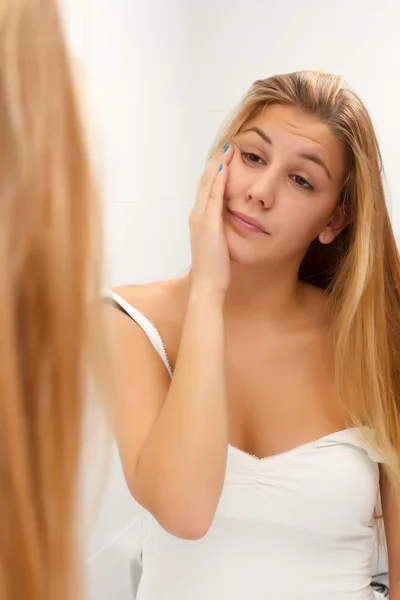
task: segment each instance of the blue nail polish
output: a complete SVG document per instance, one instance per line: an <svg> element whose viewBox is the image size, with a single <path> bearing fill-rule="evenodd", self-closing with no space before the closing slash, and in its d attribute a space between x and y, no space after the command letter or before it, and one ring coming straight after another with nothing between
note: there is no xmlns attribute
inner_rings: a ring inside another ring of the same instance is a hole
<svg viewBox="0 0 400 600"><path fill-rule="evenodd" d="M225 144L223 148L223 153L225 153L229 148L230 147L229 144Z"/></svg>
<svg viewBox="0 0 400 600"><path fill-rule="evenodd" d="M221 171L223 167L223 164L220 164L219 171Z"/></svg>

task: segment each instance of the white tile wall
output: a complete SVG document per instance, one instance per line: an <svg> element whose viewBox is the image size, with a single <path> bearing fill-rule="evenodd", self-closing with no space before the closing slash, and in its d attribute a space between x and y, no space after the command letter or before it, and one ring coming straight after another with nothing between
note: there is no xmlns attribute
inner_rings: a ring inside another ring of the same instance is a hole
<svg viewBox="0 0 400 600"><path fill-rule="evenodd" d="M108 250L107 254L110 277L113 284L119 284L142 283L167 277L171 277L179 273L183 273L190 265L190 254L188 226L188 219L191 206L190 202L169 201L168 199L143 202L123 201L106 206L106 212L105 231Z"/></svg>
<svg viewBox="0 0 400 600"><path fill-rule="evenodd" d="M187 222L197 180L201 173L205 155L222 120L254 80L274 73L305 69L322 69L341 73L364 99L375 121L381 144L391 196L394 227L400 237L400 186L397 148L400 131L397 106L400 89L400 47L398 43L398 25L400 21L400 3L396 0L379 3L374 0L280 0L276 2L269 0L204 0L198 3L179 0L84 0L85 9L75 0L64 0L72 12L81 10L79 19L70 14L69 22L75 30L75 42L87 68L93 105L102 141L98 148L103 167L102 184L105 200L105 228L107 248L107 284L138 283L172 276L181 272L190 264L189 240ZM89 576L92 600L131 600L133 595L131 584L131 558L136 546L138 508L126 489L118 461L114 452L107 490L90 546Z"/></svg>
<svg viewBox="0 0 400 600"><path fill-rule="evenodd" d="M120 531L119 535L112 539L106 547L91 558L88 564L88 585L90 598L97 600L132 600L135 596L136 591L140 578L140 566L135 558L140 552L141 528L140 518L137 518Z"/></svg>
<svg viewBox="0 0 400 600"><path fill-rule="evenodd" d="M140 507L133 499L126 485L118 453L115 445L111 443L107 450L108 456L104 456L101 466L103 473L97 472L96 480L90 491L91 492L90 501L95 517L95 526L92 531L88 551L89 556L92 560L106 548L110 541L116 539L120 533L136 519L140 511ZM111 520L110 518L110 507L114 507ZM94 455L92 468L95 464L96 459ZM100 503L99 494L102 494Z"/></svg>

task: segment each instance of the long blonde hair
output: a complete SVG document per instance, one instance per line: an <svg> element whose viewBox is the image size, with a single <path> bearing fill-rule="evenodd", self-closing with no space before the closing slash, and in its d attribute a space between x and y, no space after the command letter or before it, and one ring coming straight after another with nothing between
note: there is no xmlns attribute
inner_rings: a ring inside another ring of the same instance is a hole
<svg viewBox="0 0 400 600"><path fill-rule="evenodd" d="M322 246L316 239L310 246L300 267L299 278L328 290L332 308L335 357L335 369L338 397L346 408L349 426L362 427L368 440L383 458L387 474L400 505L400 260L384 196L381 154L372 122L364 105L357 95L347 87L341 77L324 72L302 71L256 81L220 131L211 152L236 136L247 122L258 115L267 104L277 103L297 107L323 119L338 138L344 142L347 152L347 169L338 201L351 223L330 246Z"/></svg>
<svg viewBox="0 0 400 600"><path fill-rule="evenodd" d="M0 321L0 600L77 600L80 592L76 531L77 479L81 447L81 430L86 384L85 370L91 360L89 316L94 318L96 306L87 302L99 294L99 228L96 193L84 133L75 95L72 68L55 0L1 0L0 9Z"/></svg>

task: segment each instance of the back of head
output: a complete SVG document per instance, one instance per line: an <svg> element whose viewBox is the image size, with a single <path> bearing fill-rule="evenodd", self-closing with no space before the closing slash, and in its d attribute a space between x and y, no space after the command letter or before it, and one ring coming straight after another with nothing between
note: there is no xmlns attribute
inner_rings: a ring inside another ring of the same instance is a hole
<svg viewBox="0 0 400 600"><path fill-rule="evenodd" d="M0 512L3 521L0 530L0 600L71 600L79 597L76 564L76 481L81 442L81 421L84 399L83 359L87 357L89 335L88 318L88 298L98 293L96 195L74 89L71 65L55 0L2 0L0 7L0 152L1 158L0 205Z"/></svg>
<svg viewBox="0 0 400 600"><path fill-rule="evenodd" d="M400 500L400 362L400 260L384 196L381 155L372 122L364 105L357 95L348 88L340 76L318 71L303 71L270 77L255 82L218 134L212 153L229 140L233 140L247 122L259 115L266 106L276 103L296 107L321 119L343 144L346 154L346 169L337 203L347 217L348 225L330 245L322 245L317 238L310 245L299 270L299 278L328 290L332 310L335 347L335 370L338 394L347 411L349 425L367 425L374 433L371 440L384 459L387 472Z"/></svg>

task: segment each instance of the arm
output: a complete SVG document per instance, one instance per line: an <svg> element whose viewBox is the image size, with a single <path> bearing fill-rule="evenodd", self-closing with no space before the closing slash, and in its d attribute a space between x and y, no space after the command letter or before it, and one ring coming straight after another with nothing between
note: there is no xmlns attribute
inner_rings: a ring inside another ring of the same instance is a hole
<svg viewBox="0 0 400 600"><path fill-rule="evenodd" d="M158 418L151 430L140 454L136 474L139 496L150 508L155 516L162 515L166 525L176 529L178 534L200 537L205 534L213 519L222 489L226 466L228 440L222 300L205 290L192 294L189 302L173 379Z"/></svg>
<svg viewBox="0 0 400 600"><path fill-rule="evenodd" d="M205 535L213 520L224 482L228 447L228 426L223 305L230 278L229 254L224 234L222 216L224 191L227 179L227 166L233 155L232 149L226 148L212 160L202 179L191 219L192 268L191 287L173 378L170 383L163 364L143 333L131 323L126 323L126 315L116 314L117 347L123 349L115 363L117 385L116 435L127 481L132 493L139 503L149 510L164 528L178 537L197 539Z"/></svg>
<svg viewBox="0 0 400 600"><path fill-rule="evenodd" d="M380 467L380 484L382 505L388 554L389 572L389 587L391 600L400 600L400 508L397 504L386 474L384 468Z"/></svg>
<svg viewBox="0 0 400 600"><path fill-rule="evenodd" d="M218 503L225 475L228 439L222 298L205 290L191 292L172 383L164 365L141 329L120 312L109 308L116 345L114 370L117 389L114 416L114 429L128 486L135 499L155 516L164 529L177 536L190 539L202 537L210 526Z"/></svg>

